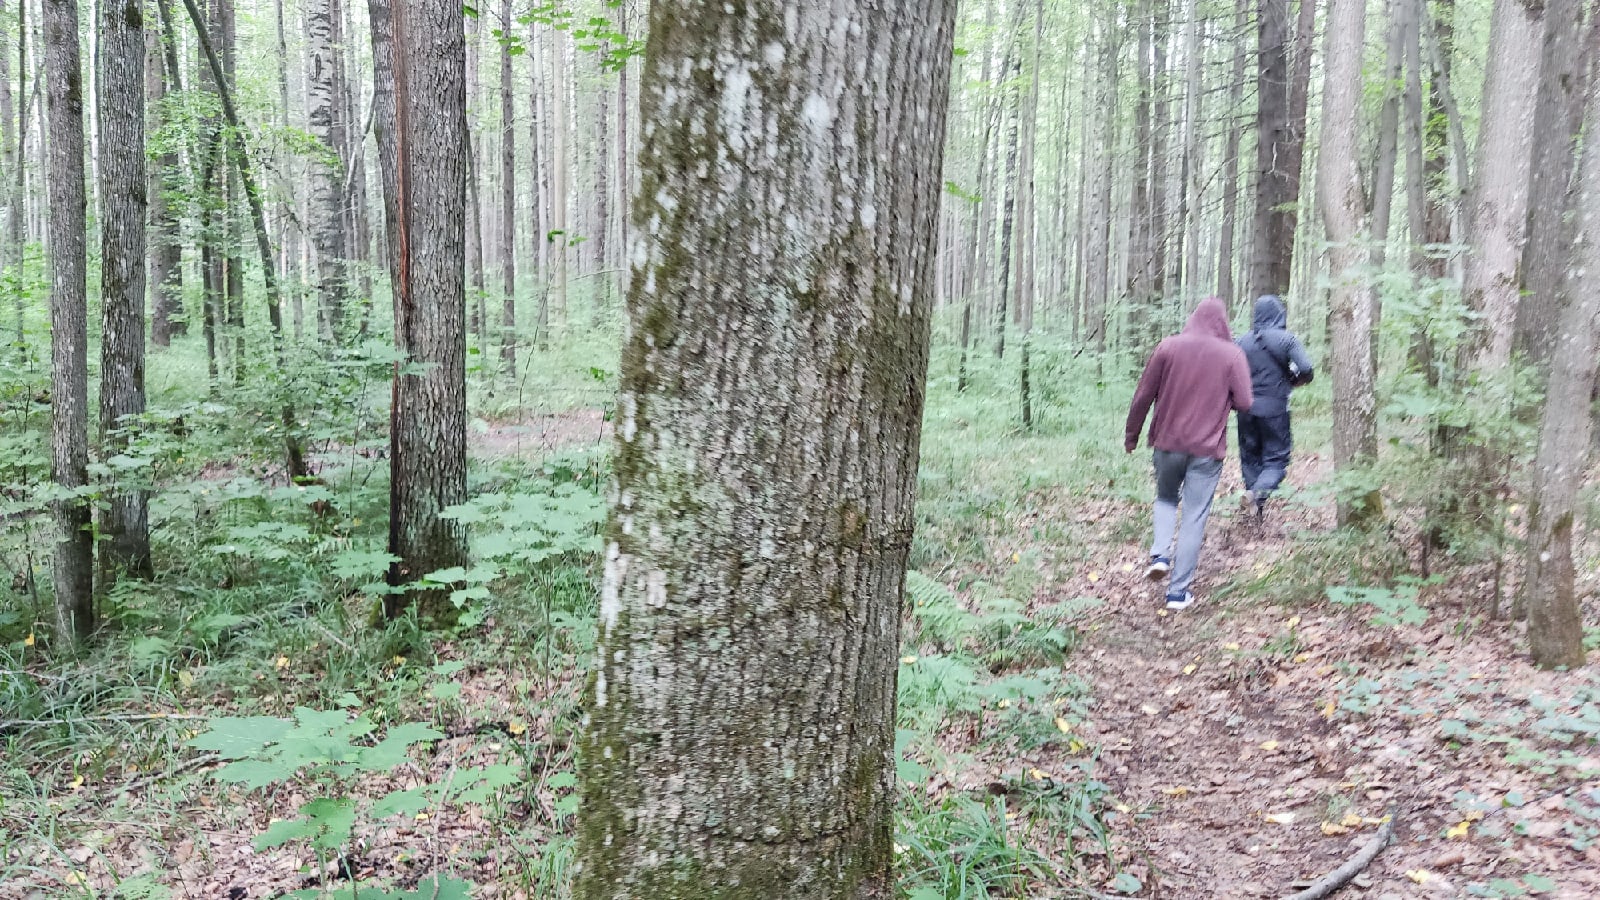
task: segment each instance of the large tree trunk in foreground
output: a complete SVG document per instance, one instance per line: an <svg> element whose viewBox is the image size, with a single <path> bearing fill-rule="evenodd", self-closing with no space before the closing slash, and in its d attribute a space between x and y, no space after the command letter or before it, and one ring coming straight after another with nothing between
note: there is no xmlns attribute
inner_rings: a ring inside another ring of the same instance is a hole
<svg viewBox="0 0 1600 900"><path fill-rule="evenodd" d="M1593 417L1592 395L1600 362L1600 296L1584 274L1600 271L1600 143L1590 140L1584 150L1578 182L1566 207L1577 215L1577 228L1558 294L1559 334L1551 355L1551 375L1541 423L1539 447L1534 468L1522 603L1527 613L1530 648L1535 663L1546 668L1582 666L1586 660L1582 614L1575 587L1574 531L1592 447ZM1600 89L1590 86L1587 107L1591 130L1600 122ZM1591 53L1600 50L1591 43Z"/></svg>
<svg viewBox="0 0 1600 900"><path fill-rule="evenodd" d="M144 304L146 284L146 181L144 114L144 68L146 51L141 0L101 0L96 68L99 79L99 126L102 331L100 410L100 433L104 457L119 453L127 446L127 418L145 413ZM148 578L151 574L147 493L141 490L122 490L109 497L99 521L101 577L114 579L119 573Z"/></svg>
<svg viewBox="0 0 1600 900"><path fill-rule="evenodd" d="M1329 0L1318 199L1325 219L1332 288L1330 303L1333 360L1334 460L1337 471L1374 462L1377 454L1375 371L1371 333L1376 326L1374 293L1362 270L1368 260L1364 191L1357 161L1362 51L1365 34L1365 0ZM1338 515L1341 526L1375 520L1383 512L1376 489L1359 498L1340 497Z"/></svg>
<svg viewBox="0 0 1600 900"><path fill-rule="evenodd" d="M439 514L466 501L465 252L462 222L465 214L467 134L465 83L465 36L460 4L449 0L408 0L391 6L395 133L396 230L398 235L398 287L395 305L395 340L411 366L395 371L391 425L391 498L389 552L401 560L390 569L390 584L408 584L441 569L465 565L469 553L463 526ZM448 623L456 613L443 590L416 594L419 613L426 619ZM385 612L392 619L405 609L404 597L386 597Z"/></svg>
<svg viewBox="0 0 1600 900"><path fill-rule="evenodd" d="M43 0L49 165L52 355L52 471L55 484L71 492L87 486L87 339L85 141L77 0ZM90 526L90 508L86 499L66 498L54 503L57 535L53 569L57 636L63 640L88 638L96 626L93 599L93 542Z"/></svg>
<svg viewBox="0 0 1600 900"><path fill-rule="evenodd" d="M633 213L639 246L628 299L630 328L624 351L596 674L589 687L577 894L581 898L891 898L894 711L901 595L910 539L934 277L934 251L955 1L887 5L851 0L825 8L804 0L766 0L740 8L657 2L652 8L643 93L642 179ZM695 69L702 59L719 60L716 78Z"/></svg>

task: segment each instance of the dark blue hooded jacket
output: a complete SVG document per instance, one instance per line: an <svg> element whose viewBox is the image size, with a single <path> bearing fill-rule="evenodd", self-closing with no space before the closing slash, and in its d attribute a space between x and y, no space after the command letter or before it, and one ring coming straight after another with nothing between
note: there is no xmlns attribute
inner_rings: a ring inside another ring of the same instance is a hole
<svg viewBox="0 0 1600 900"><path fill-rule="evenodd" d="M1252 330L1236 340L1249 362L1254 402L1250 411L1252 415L1264 417L1280 415L1287 411L1291 389L1312 382L1314 367L1297 337L1286 329L1287 320L1286 307L1276 295L1265 295L1255 302Z"/></svg>

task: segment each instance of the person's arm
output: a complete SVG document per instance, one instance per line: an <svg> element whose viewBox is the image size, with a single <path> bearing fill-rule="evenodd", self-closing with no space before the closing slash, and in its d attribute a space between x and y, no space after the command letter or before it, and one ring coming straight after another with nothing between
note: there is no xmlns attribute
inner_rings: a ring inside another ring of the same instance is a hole
<svg viewBox="0 0 1600 900"><path fill-rule="evenodd" d="M1143 372L1137 386L1126 422L1124 447L1126 452L1131 453L1136 449L1150 408L1157 398L1166 363L1166 357L1162 347L1158 347Z"/></svg>
<svg viewBox="0 0 1600 900"><path fill-rule="evenodd" d="M1312 362L1297 337L1290 333L1288 337L1288 351L1290 378L1291 387L1299 387L1310 384L1313 380L1314 374Z"/></svg>
<svg viewBox="0 0 1600 900"><path fill-rule="evenodd" d="M1233 409L1241 413L1248 412L1253 406L1253 391L1248 360L1242 350L1237 350L1230 371L1230 397Z"/></svg>

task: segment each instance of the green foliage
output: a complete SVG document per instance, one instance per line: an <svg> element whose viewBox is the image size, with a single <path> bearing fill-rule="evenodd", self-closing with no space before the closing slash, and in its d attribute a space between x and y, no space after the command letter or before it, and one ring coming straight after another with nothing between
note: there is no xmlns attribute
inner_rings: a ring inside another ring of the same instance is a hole
<svg viewBox="0 0 1600 900"><path fill-rule="evenodd" d="M1341 605L1370 607L1374 612L1369 620L1374 626L1383 627L1415 626L1427 621L1428 611L1416 602L1423 580L1404 577L1397 586L1389 588L1376 588L1341 586L1328 586L1327 591L1328 600Z"/></svg>

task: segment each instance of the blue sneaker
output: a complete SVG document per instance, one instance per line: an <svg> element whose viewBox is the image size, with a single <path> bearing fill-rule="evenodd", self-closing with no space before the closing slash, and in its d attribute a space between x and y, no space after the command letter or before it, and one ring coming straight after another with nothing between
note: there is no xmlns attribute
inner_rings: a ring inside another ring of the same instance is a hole
<svg viewBox="0 0 1600 900"><path fill-rule="evenodd" d="M1149 581L1158 581L1168 576L1171 569L1171 563L1167 557L1155 555L1146 569L1145 578Z"/></svg>
<svg viewBox="0 0 1600 900"><path fill-rule="evenodd" d="M1192 593L1187 590L1180 594L1168 594L1165 603L1166 609L1176 611L1187 609L1195 603L1196 599Z"/></svg>

